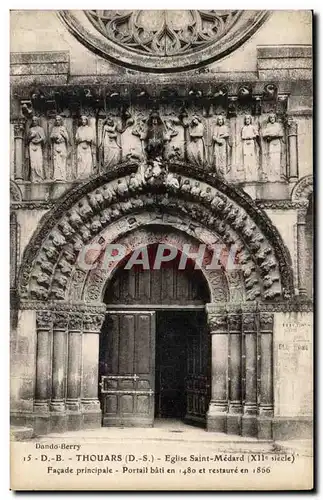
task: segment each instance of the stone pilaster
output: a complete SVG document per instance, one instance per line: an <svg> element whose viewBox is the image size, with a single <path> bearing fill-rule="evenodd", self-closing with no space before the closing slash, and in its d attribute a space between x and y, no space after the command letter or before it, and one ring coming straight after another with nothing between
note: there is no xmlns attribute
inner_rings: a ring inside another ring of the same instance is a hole
<svg viewBox="0 0 323 500"><path fill-rule="evenodd" d="M95 314L85 313L83 317L82 353L83 351L82 362L82 378L81 401L83 416L83 427L99 427L101 424L101 414L100 403L98 397L98 376L99 342L99 335L104 318L104 314Z"/></svg>
<svg viewBox="0 0 323 500"><path fill-rule="evenodd" d="M67 376L66 407L68 415L68 427L75 430L81 427L81 405L80 401L81 395L81 379L82 357L82 314L78 313L72 313L69 320L68 339L68 355Z"/></svg>
<svg viewBox="0 0 323 500"><path fill-rule="evenodd" d="M208 311L208 321L211 337L211 399L207 416L207 429L211 431L226 432L228 404L228 331L227 316L225 311L212 313Z"/></svg>
<svg viewBox="0 0 323 500"><path fill-rule="evenodd" d="M53 315L53 340L52 363L52 396L50 404L50 409L53 414L52 419L52 430L57 431L62 431L66 429L66 365L67 341L68 313L62 312L55 312Z"/></svg>
<svg viewBox="0 0 323 500"><path fill-rule="evenodd" d="M51 373L50 366L51 335L52 333L52 313L49 311L38 311L36 317L37 342L36 349L36 376L35 387L34 410L34 424L36 434L41 434L49 431L49 399L50 401L49 385Z"/></svg>
<svg viewBox="0 0 323 500"><path fill-rule="evenodd" d="M290 181L294 181L298 179L298 151L297 128L297 123L294 119L289 119L287 125L288 136L289 170L288 175Z"/></svg>
<svg viewBox="0 0 323 500"><path fill-rule="evenodd" d="M242 428L242 435L249 436L257 436L257 319L255 313L242 313L242 320L242 380L244 388L243 393L243 405Z"/></svg>
<svg viewBox="0 0 323 500"><path fill-rule="evenodd" d="M241 360L242 344L241 321L241 313L228 315L229 345L229 409L227 419L227 433L232 434L241 434L242 403L242 371Z"/></svg>
<svg viewBox="0 0 323 500"><path fill-rule="evenodd" d="M306 282L306 222L307 204L304 203L304 207L298 209L297 232L297 251L298 273L298 285L299 295L304 296L307 294Z"/></svg>
<svg viewBox="0 0 323 500"><path fill-rule="evenodd" d="M259 357L259 407L258 411L259 415L258 420L258 438L267 439L271 439L272 437L273 400L273 324L274 318L272 313L259 313L259 343L258 347Z"/></svg>
<svg viewBox="0 0 323 500"><path fill-rule="evenodd" d="M24 140L25 122L25 118L19 118L14 121L14 154L15 176L15 180L24 180Z"/></svg>

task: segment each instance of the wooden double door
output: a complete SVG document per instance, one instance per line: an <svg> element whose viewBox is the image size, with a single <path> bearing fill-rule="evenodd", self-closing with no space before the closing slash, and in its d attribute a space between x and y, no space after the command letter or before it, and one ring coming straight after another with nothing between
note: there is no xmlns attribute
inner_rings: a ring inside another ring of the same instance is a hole
<svg viewBox="0 0 323 500"><path fill-rule="evenodd" d="M207 410L210 398L210 335L207 333L205 311L161 311L145 310L137 311L125 310L121 311L115 310L107 313L101 336L100 351L100 388L103 426L153 426L154 418L178 418L194 424L205 425Z"/></svg>

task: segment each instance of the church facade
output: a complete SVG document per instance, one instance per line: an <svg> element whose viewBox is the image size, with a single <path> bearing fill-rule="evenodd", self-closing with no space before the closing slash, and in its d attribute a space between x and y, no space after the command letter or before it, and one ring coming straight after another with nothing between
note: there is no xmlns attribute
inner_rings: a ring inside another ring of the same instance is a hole
<svg viewBox="0 0 323 500"><path fill-rule="evenodd" d="M10 204L11 296L11 424L32 428L34 435L106 426L153 426L156 418L178 418L211 431L269 439L312 436L313 277L312 76L311 13L306 11L12 11L11 16ZM162 257L162 265L156 265L157 256ZM145 259L156 264L143 266Z"/></svg>

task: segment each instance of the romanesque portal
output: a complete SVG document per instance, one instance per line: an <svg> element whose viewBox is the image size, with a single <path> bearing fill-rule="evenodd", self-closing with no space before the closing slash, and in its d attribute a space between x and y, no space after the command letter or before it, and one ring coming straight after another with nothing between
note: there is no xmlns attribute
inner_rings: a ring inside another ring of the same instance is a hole
<svg viewBox="0 0 323 500"><path fill-rule="evenodd" d="M311 123L311 48L307 45L276 45L272 38L264 46L261 30L276 17L260 11L155 11L147 17L147 11L90 11L52 12L58 25L67 50L44 51L39 47L12 54L10 221L11 247L12 398L11 415L14 425L29 426L36 435L102 426L152 426L156 418L178 418L214 431L267 439L310 435L311 419L312 226ZM197 249L203 247L206 261L179 271L176 259L159 269L126 268L126 263L140 249L147 249L154 256L161 242L194 263ZM123 260L111 267L105 258L111 245L124 248ZM230 58L252 48L243 70L236 69ZM235 266L227 266L220 255L230 256L234 247ZM243 45L252 35L256 45ZM296 406L291 409L288 401L291 393Z"/></svg>

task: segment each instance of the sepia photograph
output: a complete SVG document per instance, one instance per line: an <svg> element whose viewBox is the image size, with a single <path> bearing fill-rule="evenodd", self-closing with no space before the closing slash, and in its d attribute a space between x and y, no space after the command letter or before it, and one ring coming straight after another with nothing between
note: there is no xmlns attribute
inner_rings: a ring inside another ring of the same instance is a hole
<svg viewBox="0 0 323 500"><path fill-rule="evenodd" d="M305 10L21 10L10 10L10 488L14 491L97 491L212 491L313 490L313 393L313 260L314 203L313 196L313 11Z"/></svg>

